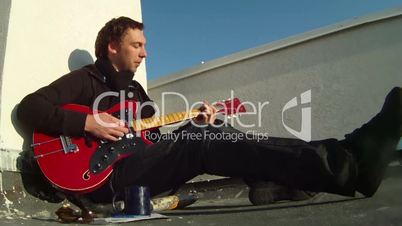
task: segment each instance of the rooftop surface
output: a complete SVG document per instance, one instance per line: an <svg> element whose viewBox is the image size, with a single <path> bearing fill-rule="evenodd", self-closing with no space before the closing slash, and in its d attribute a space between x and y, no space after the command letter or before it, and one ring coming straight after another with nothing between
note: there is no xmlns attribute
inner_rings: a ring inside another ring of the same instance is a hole
<svg viewBox="0 0 402 226"><path fill-rule="evenodd" d="M320 193L310 200L304 201L281 202L274 204L259 206L254 206L248 201L247 196L248 190L246 186L238 183L224 188L220 188L209 192L214 195L205 196L194 204L184 209L179 210L163 211L161 213L167 216L167 219L157 219L138 222L124 223L124 225L155 226L162 225L166 226L173 225L177 226L192 225L266 225L274 226L279 225L374 225L402 225L402 196L400 195L402 190L402 166L400 162L393 162L388 169L387 174L380 188L373 198L365 198L358 196L354 198L346 197L324 193ZM50 216L37 214L31 216L23 215L2 217L1 225L28 225L32 226L47 225L63 225L57 221L54 212L58 208L54 208ZM33 204L30 208L37 208Z"/></svg>

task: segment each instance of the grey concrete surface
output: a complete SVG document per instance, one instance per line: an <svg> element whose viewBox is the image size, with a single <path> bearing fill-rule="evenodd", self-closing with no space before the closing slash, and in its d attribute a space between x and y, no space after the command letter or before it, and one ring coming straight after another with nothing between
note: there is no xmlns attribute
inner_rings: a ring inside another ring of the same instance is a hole
<svg viewBox="0 0 402 226"><path fill-rule="evenodd" d="M196 203L182 210L161 211L168 219L151 220L139 222L124 223L124 225L154 226L163 225L169 226L202 225L268 225L272 226L293 225L369 225L377 226L394 225L402 225L402 198L401 194L402 188L402 166L400 162L393 162L388 169L387 174L380 188L373 198L364 198L360 196L353 198L324 193L320 193L310 200L293 202L282 202L274 204L261 206L254 206L247 200L247 190L244 185L233 180L233 186L226 185L212 192L216 195L205 196ZM12 214L6 214L2 206L0 225L28 225L32 226L47 225L61 225L56 219L54 212L61 204L47 205L47 210L28 215L11 209ZM32 209L39 209L38 203L33 202L23 204Z"/></svg>

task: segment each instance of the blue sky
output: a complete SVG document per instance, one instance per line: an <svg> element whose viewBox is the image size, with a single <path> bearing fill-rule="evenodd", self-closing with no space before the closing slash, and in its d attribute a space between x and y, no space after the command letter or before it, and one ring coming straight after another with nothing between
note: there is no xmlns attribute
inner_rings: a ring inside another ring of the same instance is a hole
<svg viewBox="0 0 402 226"><path fill-rule="evenodd" d="M199 64L203 61L206 62L236 52L261 45L293 35L356 17L396 7L402 7L402 0L291 0L236 0L142 0L142 11L147 41L148 58L146 62L148 79L152 80Z"/></svg>

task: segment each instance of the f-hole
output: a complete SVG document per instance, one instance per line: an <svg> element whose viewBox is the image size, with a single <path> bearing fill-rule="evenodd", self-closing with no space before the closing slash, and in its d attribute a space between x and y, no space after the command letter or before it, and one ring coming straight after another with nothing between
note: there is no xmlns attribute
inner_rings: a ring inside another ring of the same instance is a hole
<svg viewBox="0 0 402 226"><path fill-rule="evenodd" d="M90 179L90 173L88 169L83 175L82 177L84 181L85 180L86 181Z"/></svg>

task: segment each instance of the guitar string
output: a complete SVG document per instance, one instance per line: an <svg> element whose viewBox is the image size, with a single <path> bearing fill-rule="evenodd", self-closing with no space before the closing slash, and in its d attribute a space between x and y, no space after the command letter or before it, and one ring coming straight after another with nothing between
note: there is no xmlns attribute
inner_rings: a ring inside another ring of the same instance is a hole
<svg viewBox="0 0 402 226"><path fill-rule="evenodd" d="M64 150L65 149L60 149L58 150L57 150L43 154L35 156L34 157L35 159L40 158L53 154L55 154Z"/></svg>
<svg viewBox="0 0 402 226"><path fill-rule="evenodd" d="M48 143L55 141L57 141L61 139L59 138L56 138L42 142L36 143L31 144L31 147L33 147Z"/></svg>

